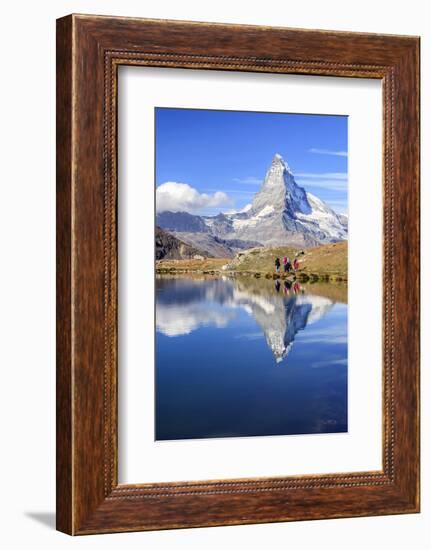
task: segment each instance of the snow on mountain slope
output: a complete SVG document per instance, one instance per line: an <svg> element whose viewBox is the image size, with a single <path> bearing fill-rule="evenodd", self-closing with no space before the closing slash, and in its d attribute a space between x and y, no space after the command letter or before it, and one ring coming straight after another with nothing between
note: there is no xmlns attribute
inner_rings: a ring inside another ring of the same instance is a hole
<svg viewBox="0 0 431 550"><path fill-rule="evenodd" d="M312 211L308 214L297 213L297 216L303 223L315 226L317 230L323 231L330 239L339 240L343 240L347 238L347 230L338 215L327 205L317 197L308 192L306 194Z"/></svg>

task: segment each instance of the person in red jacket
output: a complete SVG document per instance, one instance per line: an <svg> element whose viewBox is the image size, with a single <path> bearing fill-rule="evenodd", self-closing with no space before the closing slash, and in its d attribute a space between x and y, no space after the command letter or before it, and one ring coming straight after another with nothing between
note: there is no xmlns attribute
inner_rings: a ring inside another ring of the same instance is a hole
<svg viewBox="0 0 431 550"><path fill-rule="evenodd" d="M295 272L299 269L299 262L297 258L295 258L293 263L293 267Z"/></svg>

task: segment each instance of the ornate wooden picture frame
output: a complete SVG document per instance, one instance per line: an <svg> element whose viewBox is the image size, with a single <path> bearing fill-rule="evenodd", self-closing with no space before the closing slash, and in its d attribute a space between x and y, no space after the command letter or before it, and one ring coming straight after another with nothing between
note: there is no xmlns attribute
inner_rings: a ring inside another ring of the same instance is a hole
<svg viewBox="0 0 431 550"><path fill-rule="evenodd" d="M83 534L406 513L419 512L419 38L413 37L216 24L73 15L57 20L57 529L69 534ZM117 69L121 65L312 75L381 79L383 87L384 168L383 337L383 470L377 471L269 478L178 482L130 485L118 484L117 387Z"/></svg>

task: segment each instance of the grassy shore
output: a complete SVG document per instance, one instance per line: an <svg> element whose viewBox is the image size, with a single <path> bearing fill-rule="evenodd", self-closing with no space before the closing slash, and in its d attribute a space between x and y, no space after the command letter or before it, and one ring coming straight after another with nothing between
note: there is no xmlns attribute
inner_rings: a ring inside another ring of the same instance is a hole
<svg viewBox="0 0 431 550"><path fill-rule="evenodd" d="M231 258L206 258L201 260L199 259L167 260L162 260L156 261L156 273L184 273L191 272L202 273L215 271L216 272L222 271L222 267L232 260Z"/></svg>
<svg viewBox="0 0 431 550"><path fill-rule="evenodd" d="M163 274L197 273L210 274L222 274L232 276L247 276L271 278L296 278L302 281L347 281L348 274L347 269L347 241L300 250L289 247L264 247L251 249L240 253L233 259L214 258L182 260L163 260L156 262L156 272ZM295 256L299 259L299 269L295 274L291 273L287 274L281 268L280 273L275 273L275 257L282 258L287 255L292 261Z"/></svg>

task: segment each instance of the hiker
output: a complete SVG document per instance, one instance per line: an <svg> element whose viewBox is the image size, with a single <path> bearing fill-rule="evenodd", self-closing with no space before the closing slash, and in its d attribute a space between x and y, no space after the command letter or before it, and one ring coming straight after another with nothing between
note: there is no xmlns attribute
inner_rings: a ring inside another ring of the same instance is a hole
<svg viewBox="0 0 431 550"><path fill-rule="evenodd" d="M284 268L284 272L287 273L290 271L291 267L290 259L289 258L285 256L283 259Z"/></svg>
<svg viewBox="0 0 431 550"><path fill-rule="evenodd" d="M280 270L280 264L281 266L280 260L277 256L275 260L275 266L277 274Z"/></svg>
<svg viewBox="0 0 431 550"><path fill-rule="evenodd" d="M277 292L278 293L280 289L281 285L280 286L280 282L277 278L275 285L275 288Z"/></svg>
<svg viewBox="0 0 431 550"><path fill-rule="evenodd" d="M301 287L299 283L297 282L295 282L293 286L293 290L296 295L301 291Z"/></svg>
<svg viewBox="0 0 431 550"><path fill-rule="evenodd" d="M291 283L287 280L285 280L284 283L284 287L283 289L284 295L288 296L290 293Z"/></svg>
<svg viewBox="0 0 431 550"><path fill-rule="evenodd" d="M296 272L299 268L299 262L297 258L295 257L293 264L294 271Z"/></svg>

